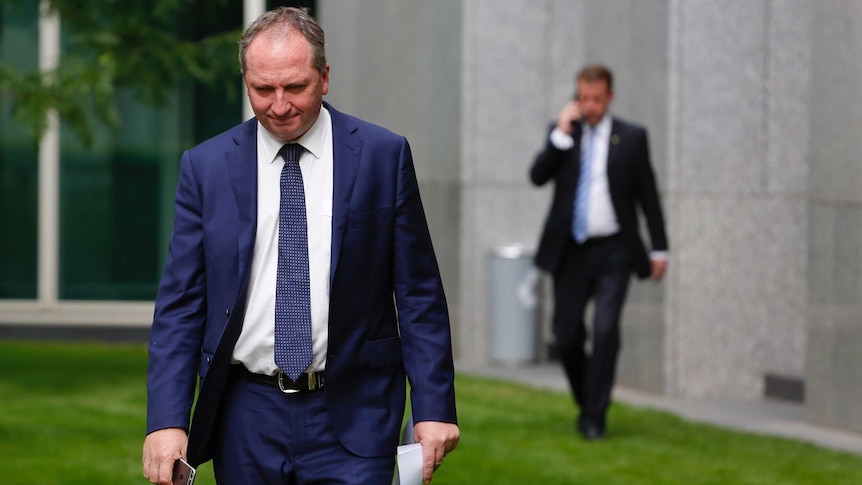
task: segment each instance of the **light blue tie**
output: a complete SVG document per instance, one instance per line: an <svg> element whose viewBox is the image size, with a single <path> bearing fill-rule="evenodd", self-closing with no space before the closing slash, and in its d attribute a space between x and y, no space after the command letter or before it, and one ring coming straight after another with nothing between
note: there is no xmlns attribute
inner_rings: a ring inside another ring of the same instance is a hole
<svg viewBox="0 0 862 485"><path fill-rule="evenodd" d="M303 148L297 144L285 144L278 153L285 161L280 180L280 203L277 274L275 306L275 363L292 381L296 381L312 362L310 290L306 210L301 170L298 161Z"/></svg>
<svg viewBox="0 0 862 485"><path fill-rule="evenodd" d="M591 171L595 129L587 125L587 135L582 143L580 159L580 171L576 190L576 194L574 204L574 219L572 223L572 232L576 242L581 243L587 240L588 236L587 222L590 197Z"/></svg>

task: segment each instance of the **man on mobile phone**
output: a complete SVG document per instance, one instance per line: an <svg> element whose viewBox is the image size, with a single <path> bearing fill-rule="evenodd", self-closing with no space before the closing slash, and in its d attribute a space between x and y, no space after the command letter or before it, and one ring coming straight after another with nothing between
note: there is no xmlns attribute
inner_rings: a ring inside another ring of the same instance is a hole
<svg viewBox="0 0 862 485"><path fill-rule="evenodd" d="M589 65L577 74L575 98L563 107L530 171L531 181L538 186L553 180L555 186L552 202L535 259L537 266L553 274L554 304L553 328L558 354L580 412L577 421L577 429L588 441L604 438L620 340L620 318L631 274L661 280L666 270L668 245L660 202L651 164L646 129L610 116L609 108L614 96L612 72L604 65ZM644 213L652 244L652 252L648 253L639 235L638 208ZM584 350L588 335L584 319L585 308L591 299L595 302L589 354Z"/></svg>

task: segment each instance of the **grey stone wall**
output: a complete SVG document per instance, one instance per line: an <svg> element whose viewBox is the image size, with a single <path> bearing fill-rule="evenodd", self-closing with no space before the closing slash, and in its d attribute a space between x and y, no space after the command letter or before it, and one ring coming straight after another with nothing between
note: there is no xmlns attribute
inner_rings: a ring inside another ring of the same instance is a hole
<svg viewBox="0 0 862 485"><path fill-rule="evenodd" d="M393 2L385 0L333 1L317 1L317 15L327 34L327 57L331 66L329 94L324 98L340 110L381 125L406 137L410 143L427 217L452 314L457 316L460 299L459 266L461 211L461 94L461 8L459 0L436 0L432 2Z"/></svg>
<svg viewBox="0 0 862 485"><path fill-rule="evenodd" d="M472 350L459 356L467 362L484 362L488 355L489 317L488 260L493 249L499 245L518 244L530 248L534 247L550 191L533 189L528 183L527 171L535 150L540 147L549 119L547 113L550 93L557 93L561 100L571 96L571 87L565 88L570 75L548 76L547 71L566 70L559 64L553 64L552 58L563 61L563 52L547 48L558 43L548 39L559 39L567 44L578 44L572 40L573 32L564 27L573 14L559 10L555 19L548 8L557 2L499 2L491 0L463 2L464 27L463 60L462 152L462 192L461 259L462 304L458 337L463 347Z"/></svg>
<svg viewBox="0 0 862 485"><path fill-rule="evenodd" d="M668 146L669 126L669 2L654 0L647 2L634 0L587 3L585 24L586 62L602 62L613 68L615 75L615 100L611 108L614 115L633 121L646 127L648 131L652 161L667 217L672 205L667 189L669 160ZM665 388L665 303L667 283L657 284L650 280L642 281L633 279L623 316L622 337L622 350L619 361L618 382L623 385L662 393ZM677 243L675 235L671 231L671 252L675 252ZM575 66L567 77L572 79L579 66ZM676 261L672 261L671 270L676 271Z"/></svg>
<svg viewBox="0 0 862 485"><path fill-rule="evenodd" d="M858 381L862 371L862 136L862 3L853 1L767 0L588 0L395 2L319 0L319 14L327 31L332 74L330 101L342 109L394 129L410 138L452 309L457 359L473 363L488 363L490 319L488 260L494 247L515 243L534 249L550 196L550 189L529 186L526 172L560 106L572 96L574 74L585 62L605 62L617 76L614 114L648 127L653 161L664 203L671 245L670 271L664 283L634 282L625 311L619 381L624 385L681 396L762 399L766 374L805 380L808 415L814 421L862 430ZM547 338L548 311L542 321Z"/></svg>
<svg viewBox="0 0 862 485"><path fill-rule="evenodd" d="M809 207L809 251L806 388L807 415L813 421L862 432L862 388L859 384L862 373L862 135L862 3L853 1L815 2L813 10L811 89L810 105L811 153Z"/></svg>
<svg viewBox="0 0 862 485"><path fill-rule="evenodd" d="M804 123L810 70L807 9L798 8L801 2L688 0L671 3L671 152L668 183L672 257L666 325L667 391L676 394L699 397L719 396L752 399L761 398L767 371L801 378L804 367L807 234L806 199L808 125Z"/></svg>

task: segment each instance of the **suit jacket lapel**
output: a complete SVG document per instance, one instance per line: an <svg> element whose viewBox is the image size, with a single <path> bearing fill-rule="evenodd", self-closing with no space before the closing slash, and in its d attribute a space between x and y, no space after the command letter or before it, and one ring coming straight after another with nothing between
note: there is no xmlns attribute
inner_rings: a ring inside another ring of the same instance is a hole
<svg viewBox="0 0 862 485"><path fill-rule="evenodd" d="M234 140L235 146L225 152L228 175L237 205L239 217L239 225L237 229L239 286L233 308L233 312L228 319L214 354L211 366L200 390L189 433L187 452L190 462L196 465L202 464L213 457L213 444L212 433L222 394L228 378L232 352L242 327L246 301L246 295L256 230L257 192L257 149L256 136L257 120L253 118L241 126Z"/></svg>
<svg viewBox="0 0 862 485"><path fill-rule="evenodd" d="M238 229L238 271L242 282L246 279L251 265L256 228L257 216L257 145L256 138L257 120L253 118L242 125L239 134L233 139L236 144L234 149L227 152L226 157L230 179L238 210L240 227Z"/></svg>
<svg viewBox="0 0 862 485"><path fill-rule="evenodd" d="M616 198L618 188L618 177L620 168L620 146L623 141L620 132L620 125L616 120L612 119L611 133L608 144L607 162L606 169L606 174L608 182L608 188L614 208L617 209Z"/></svg>
<svg viewBox="0 0 862 485"><path fill-rule="evenodd" d="M362 145L362 141L357 132L358 127L351 121L349 117L339 112L327 103L323 105L329 110L332 120L333 152L333 209L330 280L330 291L340 255L343 236L349 210L349 206L358 170Z"/></svg>
<svg viewBox="0 0 862 485"><path fill-rule="evenodd" d="M619 132L619 124L614 120L612 120L611 134L609 140L607 162L607 168L608 172L614 169L617 161L621 139Z"/></svg>

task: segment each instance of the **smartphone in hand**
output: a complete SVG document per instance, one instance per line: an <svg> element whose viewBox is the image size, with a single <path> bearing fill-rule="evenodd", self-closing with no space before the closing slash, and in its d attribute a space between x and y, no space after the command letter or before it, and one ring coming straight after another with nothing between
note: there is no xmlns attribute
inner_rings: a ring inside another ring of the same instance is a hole
<svg viewBox="0 0 862 485"><path fill-rule="evenodd" d="M196 471L190 464L180 457L176 461L174 465L172 481L173 485L193 485Z"/></svg>
<svg viewBox="0 0 862 485"><path fill-rule="evenodd" d="M571 124L574 129L579 126L581 122L582 114L580 110L579 97L579 92L576 91L573 96L572 101L576 104L578 108L578 112L575 118L572 119Z"/></svg>

